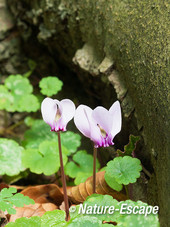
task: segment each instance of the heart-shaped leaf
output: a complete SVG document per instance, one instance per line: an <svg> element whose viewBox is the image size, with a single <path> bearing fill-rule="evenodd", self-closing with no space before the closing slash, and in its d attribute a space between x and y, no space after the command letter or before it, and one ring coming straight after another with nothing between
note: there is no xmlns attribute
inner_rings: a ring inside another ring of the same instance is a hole
<svg viewBox="0 0 170 227"><path fill-rule="evenodd" d="M38 149L27 149L23 152L22 157L23 164L26 168L30 168L31 171L38 174L44 173L46 175L51 175L55 173L59 170L60 164L59 154L58 147L58 143L53 141L45 141L40 144ZM63 161L64 165L66 164L67 160L67 150L65 147L62 151L63 157Z"/></svg>

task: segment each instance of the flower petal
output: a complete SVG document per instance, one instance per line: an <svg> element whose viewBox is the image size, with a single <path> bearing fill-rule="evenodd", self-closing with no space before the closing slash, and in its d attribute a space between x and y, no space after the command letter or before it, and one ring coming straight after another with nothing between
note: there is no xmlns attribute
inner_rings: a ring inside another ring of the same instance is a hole
<svg viewBox="0 0 170 227"><path fill-rule="evenodd" d="M79 131L85 136L89 138L90 138L91 133L90 129L90 125L89 121L91 121L91 119L92 109L89 107L85 105L80 105L76 110L74 118L74 122Z"/></svg>
<svg viewBox="0 0 170 227"><path fill-rule="evenodd" d="M105 130L107 134L111 134L110 133L112 129L113 120L112 116L109 112L108 110L101 106L97 107L93 110L92 117L93 115L93 117L99 125L101 127Z"/></svg>
<svg viewBox="0 0 170 227"><path fill-rule="evenodd" d="M117 101L110 107L109 112L112 115L113 121L112 127L111 134L114 139L115 135L119 133L121 129L122 122L121 109L119 101Z"/></svg>
<svg viewBox="0 0 170 227"><path fill-rule="evenodd" d="M58 121L57 123L59 128L63 129L62 128L64 129L64 131L69 121L74 117L75 111L75 106L73 102L71 100L67 99L63 99L62 102L61 100L58 106L59 106L59 111L61 115L61 117Z"/></svg>
<svg viewBox="0 0 170 227"><path fill-rule="evenodd" d="M50 125L52 130L54 130L55 124L54 122L57 111L57 106L54 100L50 98L45 98L42 103L41 106L41 110L43 119L46 123Z"/></svg>

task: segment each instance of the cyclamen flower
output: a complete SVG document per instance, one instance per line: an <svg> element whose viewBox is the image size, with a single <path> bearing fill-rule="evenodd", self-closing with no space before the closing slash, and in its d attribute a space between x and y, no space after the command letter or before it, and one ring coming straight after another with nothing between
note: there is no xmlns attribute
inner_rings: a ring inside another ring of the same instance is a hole
<svg viewBox="0 0 170 227"><path fill-rule="evenodd" d="M56 99L46 98L45 98L42 103L41 106L41 110L43 119L46 123L50 125L51 129L51 131L57 131L55 132L62 131L66 131L66 127L69 121L74 117L75 111L75 107L74 103L70 100L68 99L64 99L60 101Z"/></svg>
<svg viewBox="0 0 170 227"><path fill-rule="evenodd" d="M119 133L121 129L122 121L121 114L121 110L119 101L116 101L110 108L109 110L108 110L101 106L98 107L93 110L89 107L85 105L80 105L77 109L74 117L74 121L76 126L83 135L89 138L93 141L96 148L101 147L107 147L114 144L113 141L115 135Z"/></svg>

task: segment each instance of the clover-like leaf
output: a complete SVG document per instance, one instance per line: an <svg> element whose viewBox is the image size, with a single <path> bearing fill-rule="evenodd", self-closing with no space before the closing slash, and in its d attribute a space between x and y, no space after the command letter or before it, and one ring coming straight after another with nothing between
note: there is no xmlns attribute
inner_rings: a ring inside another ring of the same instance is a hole
<svg viewBox="0 0 170 227"><path fill-rule="evenodd" d="M65 216L66 216L64 211L62 210L56 210L52 211L49 211L44 214L41 219L41 227L45 227L60 226L58 227L62 226L65 226L67 222L65 220Z"/></svg>
<svg viewBox="0 0 170 227"><path fill-rule="evenodd" d="M122 157L117 157L113 160L107 163L107 166L105 175L111 178L109 180L114 179L118 184L122 184L127 185L127 184L136 182L136 179L140 177L140 172L142 169L142 167L139 159L130 157L131 156L126 156ZM108 184L108 179L107 182ZM106 180L106 177L105 178Z"/></svg>
<svg viewBox="0 0 170 227"><path fill-rule="evenodd" d="M53 174L57 172L60 166L59 154L58 147L58 143L53 141L45 141L40 144L38 149L27 149L23 152L22 157L23 164L26 168L30 168L31 171L38 174L44 173L45 175L49 175ZM67 160L67 150L66 148L62 150L63 157L63 161L64 165L66 164Z"/></svg>
<svg viewBox="0 0 170 227"><path fill-rule="evenodd" d="M14 195L12 194L17 192L18 191L14 188L5 188L1 190L0 195L0 209L3 211L8 210L6 211L10 214L15 214L16 212L16 210L12 207L14 206L19 207L23 207L25 203L27 205L36 203L31 199L27 196L22 195L24 194L18 193Z"/></svg>
<svg viewBox="0 0 170 227"><path fill-rule="evenodd" d="M6 109L10 106L13 101L13 97L5 86L1 85L0 86L0 110L2 110Z"/></svg>
<svg viewBox="0 0 170 227"><path fill-rule="evenodd" d="M65 167L65 171L67 175L73 178L75 178L75 184L77 185L81 183L85 182L85 181L88 177L92 175L93 171L93 156L89 154L88 155L86 151L78 151L73 157L74 162L69 162ZM96 162L96 170L98 170L100 166L100 165L97 159Z"/></svg>
<svg viewBox="0 0 170 227"><path fill-rule="evenodd" d="M136 147L137 142L141 139L139 138L141 137L137 136L130 135L129 138L129 142L128 144L124 146L124 152L123 152L119 150L117 150L117 151L120 157L121 156L131 156L134 151Z"/></svg>
<svg viewBox="0 0 170 227"><path fill-rule="evenodd" d="M41 227L41 217L37 216L33 216L35 217L28 218L24 217L16 219L16 221L15 222L11 222L6 225L6 227Z"/></svg>
<svg viewBox="0 0 170 227"><path fill-rule="evenodd" d="M11 89L12 94L19 95L19 96L28 94L32 93L33 89L33 88L28 79L23 77L22 75L10 75L5 81L5 85L10 91Z"/></svg>
<svg viewBox="0 0 170 227"><path fill-rule="evenodd" d="M42 142L46 140L54 141L58 141L57 133L53 132L50 131L50 127L42 120L35 120L31 128L25 132L23 144L26 148L38 148L41 143ZM63 145L67 149L69 153L67 154L69 155L77 151L77 149L80 145L81 141L81 139L80 135L69 131L63 133L61 133L61 137L62 147Z"/></svg>
<svg viewBox="0 0 170 227"><path fill-rule="evenodd" d="M24 150L23 147L19 146L20 145L16 142L12 140L8 139L0 139L0 167L1 165L0 171L0 175L2 175L6 174L10 176L16 175L20 173L19 172L23 170L23 167L21 161L21 152Z"/></svg>
<svg viewBox="0 0 170 227"><path fill-rule="evenodd" d="M44 95L51 96L57 94L62 88L63 82L56 77L52 77L48 76L50 77L46 77L41 80L39 84L39 86L41 89L41 93Z"/></svg>

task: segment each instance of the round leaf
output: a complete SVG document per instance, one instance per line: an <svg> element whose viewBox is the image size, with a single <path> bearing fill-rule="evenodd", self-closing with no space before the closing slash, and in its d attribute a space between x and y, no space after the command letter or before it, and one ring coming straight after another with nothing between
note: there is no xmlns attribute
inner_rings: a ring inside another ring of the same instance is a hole
<svg viewBox="0 0 170 227"><path fill-rule="evenodd" d="M109 180L114 179L117 183L127 185L130 183L132 183L136 182L136 179L140 177L140 172L142 169L141 164L139 159L130 157L131 156L125 156L123 157L116 157L114 160L107 163L106 173L107 174L105 175L111 179Z"/></svg>
<svg viewBox="0 0 170 227"><path fill-rule="evenodd" d="M93 156L86 153L88 152L84 151L78 151L73 157L74 162L70 162L65 166L65 170L66 174L75 179L74 183L77 185L81 183L85 182L85 181L88 177L92 175L93 171ZM100 165L97 159L96 162L96 170L98 170L100 166Z"/></svg>
<svg viewBox="0 0 170 227"><path fill-rule="evenodd" d="M44 95L51 96L57 94L62 88L63 82L56 77L48 77L44 78L40 81L39 86L41 89L41 93Z"/></svg>
<svg viewBox="0 0 170 227"><path fill-rule="evenodd" d="M120 185L112 175L109 175L111 174L106 171L105 173L105 177L104 175L106 183L113 189L117 191L121 191L123 187L121 183Z"/></svg>
<svg viewBox="0 0 170 227"><path fill-rule="evenodd" d="M35 112L40 108L40 104L36 96L32 94L28 94L20 98L18 105L18 111L23 112L23 111L30 112Z"/></svg>
<svg viewBox="0 0 170 227"><path fill-rule="evenodd" d="M156 214L150 214L145 216L145 213L142 213L146 211L145 209L147 209L148 205L147 203L142 203L144 202L140 201L135 202L131 200L125 200L127 201L123 201L119 202L115 208L116 209L117 209L120 211L123 204L124 208L123 210L124 214L123 215L118 212L114 212L113 216L113 220L119 224L116 226L124 226L124 227L128 226L137 227L135 226L144 227L142 226L148 227L152 226L153 227L159 227L158 215ZM135 206L139 208L139 213L135 214L133 214L133 211L131 214L127 214L125 213L129 210L125 207L128 207L134 208ZM126 203L126 206L125 205Z"/></svg>
<svg viewBox="0 0 170 227"><path fill-rule="evenodd" d="M15 222L11 222L6 225L6 227L41 227L41 217L37 216L33 216L35 217L28 218L24 217L16 219L16 221Z"/></svg>
<svg viewBox="0 0 170 227"><path fill-rule="evenodd" d="M113 199L113 197L108 195L104 195L94 194L86 198L86 201L82 204L85 206L86 204L86 207L90 206L95 207L97 204L97 207L101 208L100 210L99 208L99 212L100 212L102 208L103 207L103 208L107 206L111 207L112 206L117 206L118 202L117 200ZM99 214L97 214L97 209L96 211L96 215L94 212L88 216L92 216L97 218L102 221L109 221L113 220L112 218L113 214L110 214L107 212L104 213L104 210L103 213Z"/></svg>
<svg viewBox="0 0 170 227"><path fill-rule="evenodd" d="M66 216L64 211L62 210L56 210L52 211L49 211L44 214L41 219L41 227L45 227L49 226L47 227L60 226L65 226L67 222L65 220L65 216Z"/></svg>
<svg viewBox="0 0 170 227"><path fill-rule="evenodd" d="M28 149L23 152L22 158L23 164L26 168L30 168L31 171L38 174L44 173L46 175L51 175L57 172L60 166L60 161L59 157L58 144L55 142L47 141L45 141L40 144L39 149ZM63 157L63 161L64 165L65 165L67 161L67 157L65 153L63 152L62 151Z"/></svg>
<svg viewBox="0 0 170 227"><path fill-rule="evenodd" d="M79 227L101 227L102 225L102 223L98 218L89 216L80 216L82 217L78 217L72 220L70 220L67 226L72 227L76 227L74 226Z"/></svg>
<svg viewBox="0 0 170 227"><path fill-rule="evenodd" d="M30 94L33 90L33 88L28 79L23 77L22 75L12 75L8 77L5 81L5 85L8 89L12 91L13 94L21 96L21 95Z"/></svg>
<svg viewBox="0 0 170 227"><path fill-rule="evenodd" d="M23 168L21 162L21 153L24 149L20 146L15 141L7 139L0 139L0 167L1 165L0 171L0 175L2 175L6 174L10 176L16 175L20 173L19 172L23 170Z"/></svg>

